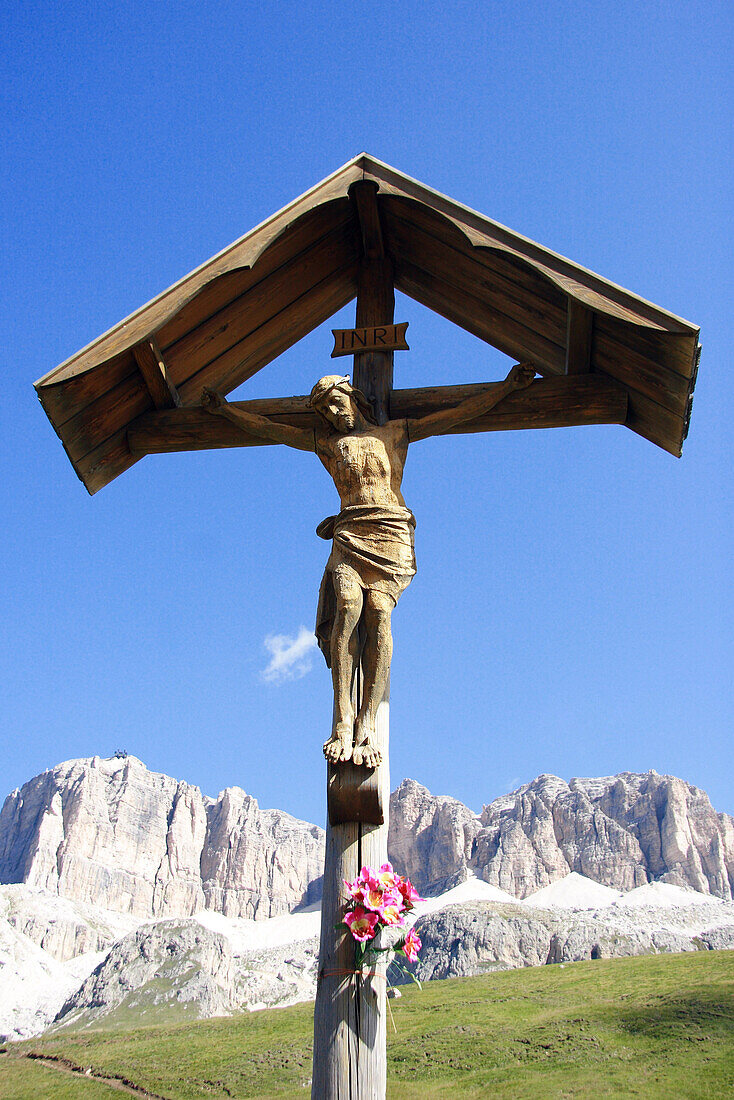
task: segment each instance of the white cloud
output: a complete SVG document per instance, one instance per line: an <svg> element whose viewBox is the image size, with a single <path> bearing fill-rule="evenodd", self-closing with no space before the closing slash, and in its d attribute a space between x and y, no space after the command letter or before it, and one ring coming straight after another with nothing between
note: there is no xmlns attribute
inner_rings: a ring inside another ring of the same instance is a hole
<svg viewBox="0 0 734 1100"><path fill-rule="evenodd" d="M295 637L284 635L268 635L264 640L264 645L271 658L269 664L261 674L263 680L277 683L304 676L312 668L311 653L318 644L314 633L302 625Z"/></svg>

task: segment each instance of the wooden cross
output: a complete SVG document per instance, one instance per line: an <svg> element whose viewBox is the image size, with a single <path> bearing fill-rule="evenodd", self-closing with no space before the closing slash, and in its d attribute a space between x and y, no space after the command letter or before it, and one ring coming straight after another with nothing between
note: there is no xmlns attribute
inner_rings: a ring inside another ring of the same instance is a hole
<svg viewBox="0 0 734 1100"><path fill-rule="evenodd" d="M346 1100L350 1097L381 1100L386 1094L386 967L382 960L355 974L354 945L349 934L334 928L348 902L343 882L356 880L362 865L378 868L388 859L389 799L389 680L375 718L375 739L383 758L380 767L369 771L350 763L327 766L327 800L328 810L320 943L315 1010L312 1097L327 1100ZM394 284L390 262L385 254L373 184L357 182L352 189L361 229L363 258L359 270L355 322L357 327L388 324L394 320ZM372 401L378 423L388 420L393 384L393 352L375 350L354 355L353 384ZM357 695L361 687L358 674L354 690Z"/></svg>
<svg viewBox="0 0 734 1100"><path fill-rule="evenodd" d="M272 437L210 414L199 402L205 386L227 394L356 296L357 345L370 349L355 352L353 383L372 400L378 421L424 417L497 390L497 383L393 390L393 353L382 345L384 328L393 347L401 346L393 321L395 287L516 359L530 361L543 378L503 399L496 407L446 430L466 432L620 423L678 456L688 427L699 352L697 328L366 155L360 155L39 381L35 388L82 482L93 494L148 453L271 444ZM377 710L376 733L383 763L372 771L350 764L327 765L328 810L320 956L314 1030L313 1100L383 1100L386 1086L385 967L379 963L357 974L351 937L335 927L344 910L343 880L354 880L363 864L378 866L387 860L389 792L389 685ZM235 402L228 408L301 430L312 430L317 418L306 396Z"/></svg>

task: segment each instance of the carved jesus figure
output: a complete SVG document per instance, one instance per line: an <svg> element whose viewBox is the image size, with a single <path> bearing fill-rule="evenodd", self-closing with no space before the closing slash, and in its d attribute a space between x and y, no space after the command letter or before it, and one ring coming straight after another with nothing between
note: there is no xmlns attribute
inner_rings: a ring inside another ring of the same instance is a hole
<svg viewBox="0 0 734 1100"><path fill-rule="evenodd" d="M536 372L529 364L517 364L502 383L453 407L414 419L397 419L378 426L369 402L360 391L352 387L348 377L327 376L316 382L309 399L320 420L315 430L297 428L233 407L214 391L204 389L201 403L212 413L224 416L249 433L305 451L315 452L331 476L341 499L340 513L321 522L316 532L333 543L319 593L316 633L332 675L335 705L332 733L323 748L327 760L334 763L349 761L372 769L381 763L381 755L375 743L374 728L376 713L386 687L392 655L391 612L416 572L413 538L415 519L405 504L400 487L409 444L447 430L484 414L513 390L530 385ZM363 675L362 701L356 715L352 704L352 686L360 658ZM364 641L360 655L360 623Z"/></svg>

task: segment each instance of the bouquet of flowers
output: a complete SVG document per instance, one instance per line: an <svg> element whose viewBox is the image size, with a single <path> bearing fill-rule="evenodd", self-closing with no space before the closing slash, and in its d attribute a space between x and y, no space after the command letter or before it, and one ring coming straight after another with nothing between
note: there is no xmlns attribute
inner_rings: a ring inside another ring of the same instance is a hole
<svg viewBox="0 0 734 1100"><path fill-rule="evenodd" d="M395 873L390 863L385 863L377 871L368 866L363 867L357 879L353 882L344 881L351 905L345 914L344 923L355 940L355 956L357 968L361 966L368 951L376 952L398 950L411 962L416 961L421 945L421 940L414 928L410 928L406 935L391 948L376 947L373 942L383 928L404 925L407 916L417 903L422 900L409 880Z"/></svg>

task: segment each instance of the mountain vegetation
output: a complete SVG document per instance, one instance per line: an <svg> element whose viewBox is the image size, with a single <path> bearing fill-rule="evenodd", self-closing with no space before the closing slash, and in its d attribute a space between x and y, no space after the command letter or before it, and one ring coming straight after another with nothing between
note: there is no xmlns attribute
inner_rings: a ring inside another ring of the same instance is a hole
<svg viewBox="0 0 734 1100"><path fill-rule="evenodd" d="M640 1096L648 1100L711 1100L733 1094L734 1086L734 953L728 951L607 960L541 967L442 981L404 989L400 999L391 1001L394 1026L388 1036L388 1098L411 1100L456 1097L478 1100L489 1095L498 1100L591 1100ZM5 1046L0 1054L0 1091L5 1100L97 1100L119 1097L123 1081L134 1095L183 1100L229 1096L246 1100L310 1095L312 1006L298 1005L283 1009L248 1013L224 1020L158 1024L134 1029L84 1029Z"/></svg>

